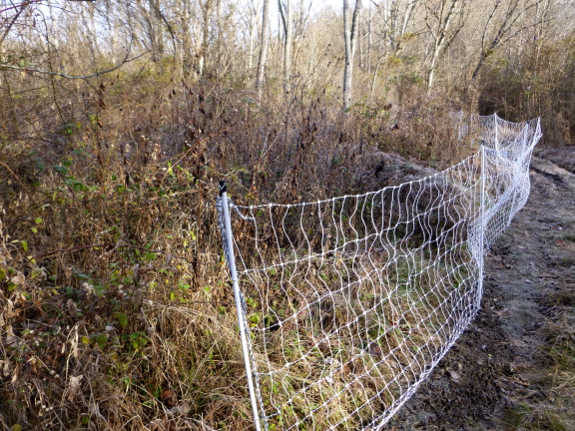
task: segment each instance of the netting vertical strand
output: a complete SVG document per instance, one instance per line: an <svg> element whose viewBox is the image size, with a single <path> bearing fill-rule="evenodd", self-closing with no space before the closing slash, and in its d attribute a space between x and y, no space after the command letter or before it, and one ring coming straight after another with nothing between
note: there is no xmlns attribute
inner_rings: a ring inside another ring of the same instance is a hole
<svg viewBox="0 0 575 431"><path fill-rule="evenodd" d="M220 193L218 205L218 209L225 254L232 281L237 312L238 324L241 340L247 380L256 431L261 431L259 412L256 393L254 382L255 377L252 372L251 355L249 344L250 332L245 317L243 296L239 288L235 259L230 214L230 208L227 196L227 190L225 182L220 181Z"/></svg>
<svg viewBox="0 0 575 431"><path fill-rule="evenodd" d="M498 152L499 149L499 142L498 129L498 125L499 123L497 114L496 113L493 115L494 119L494 124L495 142L495 147Z"/></svg>

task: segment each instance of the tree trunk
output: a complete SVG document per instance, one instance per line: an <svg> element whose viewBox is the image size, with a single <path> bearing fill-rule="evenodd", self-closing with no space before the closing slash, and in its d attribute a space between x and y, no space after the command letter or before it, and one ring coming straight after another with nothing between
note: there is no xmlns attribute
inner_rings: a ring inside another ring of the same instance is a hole
<svg viewBox="0 0 575 431"><path fill-rule="evenodd" d="M355 4L353 14L350 21L349 0L343 0L343 13L345 60L344 69L343 96L343 108L345 112L351 108L352 92L353 74L354 58L356 49L358 30L357 26L359 13L361 9L361 0L355 0Z"/></svg>
<svg viewBox="0 0 575 431"><path fill-rule="evenodd" d="M284 91L289 94L290 88L289 83L291 74L292 60L293 36L293 25L292 0L286 0L285 5L281 0L277 0L284 31L284 48L283 69Z"/></svg>
<svg viewBox="0 0 575 431"><path fill-rule="evenodd" d="M198 56L197 67L197 73L200 78L203 75L205 70L205 63L208 49L209 45L210 27L210 20L213 10L214 0L206 0L202 6L203 12L202 39L201 46L199 51L197 55Z"/></svg>
<svg viewBox="0 0 575 431"><path fill-rule="evenodd" d="M430 63L427 72L427 85L428 93L430 93L434 82L434 76L438 59L445 51L453 41L463 26L466 9L466 4L465 0L441 0L437 3L425 3L426 13L424 20L427 27L433 40L433 44Z"/></svg>
<svg viewBox="0 0 575 431"><path fill-rule="evenodd" d="M368 76L371 72L371 61L372 55L371 51L372 47L372 19L373 21L371 4L370 2L369 7L368 13L367 46L367 51L366 56L367 54L366 63L366 69ZM373 90L372 93L373 95Z"/></svg>
<svg viewBox="0 0 575 431"><path fill-rule="evenodd" d="M427 87L429 91L432 87L434 82L434 77L437 64L437 60L439 56L439 51L434 51L428 71L427 76Z"/></svg>
<svg viewBox="0 0 575 431"><path fill-rule="evenodd" d="M260 49L257 68L256 87L256 92L259 101L261 99L263 91L263 85L265 77L265 67L269 42L268 36L269 20L269 0L263 0L262 19L262 23L260 37Z"/></svg>

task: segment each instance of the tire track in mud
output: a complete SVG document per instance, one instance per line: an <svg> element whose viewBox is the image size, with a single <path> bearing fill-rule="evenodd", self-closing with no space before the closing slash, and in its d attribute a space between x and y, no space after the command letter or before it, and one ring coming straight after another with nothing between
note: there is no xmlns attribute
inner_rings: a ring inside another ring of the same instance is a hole
<svg viewBox="0 0 575 431"><path fill-rule="evenodd" d="M505 426L507 414L527 398L542 403L549 402L550 390L545 384L549 368L545 363L545 353L549 325L555 325L560 313L558 307L575 309L575 174L565 170L548 161L534 157L530 166L531 192L525 207L516 215L511 224L492 249L486 263L482 308L477 317L442 361L431 376L384 429L391 431L414 430L451 431L518 429ZM558 295L568 299L565 304L554 301Z"/></svg>

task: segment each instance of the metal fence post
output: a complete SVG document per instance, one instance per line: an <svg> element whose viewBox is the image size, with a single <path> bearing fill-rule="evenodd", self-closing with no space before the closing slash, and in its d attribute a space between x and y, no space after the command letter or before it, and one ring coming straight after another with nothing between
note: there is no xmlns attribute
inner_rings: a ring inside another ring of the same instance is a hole
<svg viewBox="0 0 575 431"><path fill-rule="evenodd" d="M237 312L238 323L241 340L249 392L253 413L256 431L261 431L261 427L253 374L252 369L250 349L248 344L250 335L243 310L243 297L240 291L239 286L235 260L232 231L231 226L230 209L227 194L227 188L225 182L221 180L220 185L220 199L224 233L223 234L224 248L226 252L226 258L232 280Z"/></svg>
<svg viewBox="0 0 575 431"><path fill-rule="evenodd" d="M481 177L480 181L481 185L480 198L480 239L479 243L480 247L479 276L479 287L477 308L481 310L481 299L483 295L483 285L484 267L485 249L484 251L485 243L485 232L486 228L485 223L485 186L486 188L485 179L485 171L486 157L485 146L483 143L480 148L481 158Z"/></svg>

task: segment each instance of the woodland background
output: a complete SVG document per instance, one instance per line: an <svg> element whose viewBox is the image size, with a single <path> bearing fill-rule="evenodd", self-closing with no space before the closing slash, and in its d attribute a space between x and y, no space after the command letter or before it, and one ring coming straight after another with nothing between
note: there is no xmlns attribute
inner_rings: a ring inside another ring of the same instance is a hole
<svg viewBox="0 0 575 431"><path fill-rule="evenodd" d="M387 185L377 175L386 168L383 153L396 152L404 161L398 179L418 173L417 163L436 170L460 160L470 149L458 141L458 122L473 113L498 115L513 122L541 116L544 137L541 146L562 147L575 143L575 2L571 0L350 0L324 5L314 0L264 0L0 1L0 315L0 425L7 429L168 429L249 429L251 415L242 378L243 367L214 205L219 179L225 179L236 202L291 202L365 191Z"/></svg>

